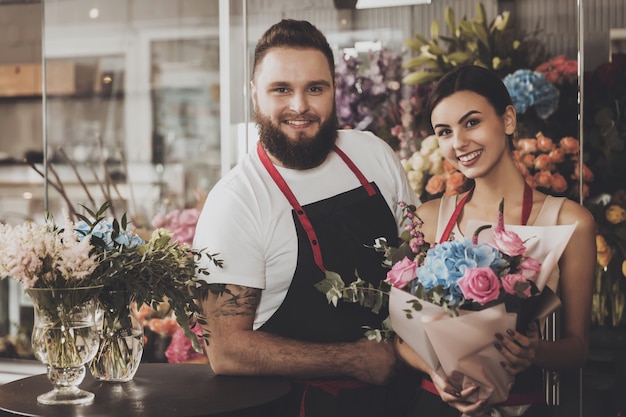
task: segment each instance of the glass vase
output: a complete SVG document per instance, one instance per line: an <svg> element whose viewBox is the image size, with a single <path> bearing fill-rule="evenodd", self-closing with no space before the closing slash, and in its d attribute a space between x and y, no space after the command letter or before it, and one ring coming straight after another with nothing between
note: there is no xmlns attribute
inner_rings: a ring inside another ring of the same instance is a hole
<svg viewBox="0 0 626 417"><path fill-rule="evenodd" d="M92 375L96 380L114 382L127 382L132 380L140 364L143 352L144 338L144 331L143 326L138 320L130 306L131 299L125 291L110 291L102 293L100 297L102 322L102 330L100 336L100 343L96 354L89 364L89 368Z"/></svg>
<svg viewBox="0 0 626 417"><path fill-rule="evenodd" d="M35 357L47 366L47 375L54 389L37 397L39 403L48 405L63 404L88 404L94 401L94 394L77 388L85 376L85 364L93 358L98 349L99 335L96 315L97 305L96 296L101 287L80 287L82 288L59 289L38 288L26 290L34 305L34 320L31 341Z"/></svg>

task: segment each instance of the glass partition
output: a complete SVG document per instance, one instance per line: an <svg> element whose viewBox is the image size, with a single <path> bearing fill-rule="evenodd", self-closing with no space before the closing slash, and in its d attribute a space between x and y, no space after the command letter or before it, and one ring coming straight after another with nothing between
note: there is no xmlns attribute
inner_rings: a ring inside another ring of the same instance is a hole
<svg viewBox="0 0 626 417"><path fill-rule="evenodd" d="M45 133L49 211L57 212L64 207L70 211L79 209L80 204L96 208L105 200L113 201L116 212L126 211L138 228L150 228L151 219L157 214L198 205L220 175L220 112L218 6L212 2L117 0L111 1L63 0L46 0L43 4L46 105Z"/></svg>

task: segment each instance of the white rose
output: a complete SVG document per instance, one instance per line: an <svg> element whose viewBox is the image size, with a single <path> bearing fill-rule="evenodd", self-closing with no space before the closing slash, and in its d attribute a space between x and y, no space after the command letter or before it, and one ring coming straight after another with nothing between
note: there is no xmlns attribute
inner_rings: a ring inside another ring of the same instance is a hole
<svg viewBox="0 0 626 417"><path fill-rule="evenodd" d="M444 172L443 164L444 158L440 150L436 149L429 157L430 167L429 173L434 175L441 174Z"/></svg>
<svg viewBox="0 0 626 417"><path fill-rule="evenodd" d="M423 155L427 155L431 153L435 150L439 148L437 139L436 135L431 135L425 138L424 138L421 144L421 148L420 151Z"/></svg>

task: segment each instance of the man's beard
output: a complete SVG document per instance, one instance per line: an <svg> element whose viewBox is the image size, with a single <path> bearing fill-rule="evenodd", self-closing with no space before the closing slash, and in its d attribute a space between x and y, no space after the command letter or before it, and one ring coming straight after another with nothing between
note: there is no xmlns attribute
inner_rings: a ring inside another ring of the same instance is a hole
<svg viewBox="0 0 626 417"><path fill-rule="evenodd" d="M334 108L327 120L321 124L318 133L312 137L307 136L303 133L299 134L297 139L290 139L276 126L272 122L270 118L263 114L256 107L254 117L258 128L260 140L265 149L273 156L281 162L283 166L288 168L302 170L313 168L319 166L326 158L334 146L337 137L338 121Z"/></svg>

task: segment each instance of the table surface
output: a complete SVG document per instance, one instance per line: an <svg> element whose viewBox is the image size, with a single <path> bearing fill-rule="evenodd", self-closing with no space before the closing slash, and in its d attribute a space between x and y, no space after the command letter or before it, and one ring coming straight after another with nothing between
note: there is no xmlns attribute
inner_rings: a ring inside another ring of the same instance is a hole
<svg viewBox="0 0 626 417"><path fill-rule="evenodd" d="M191 417L216 415L254 409L281 398L290 391L291 385L286 379L278 377L247 377L215 376L208 365L186 364L160 364L142 363L132 381L124 383L99 382L93 379L88 372L80 388L95 394L95 401L89 405L58 405L50 406L37 404L37 396L53 388L46 375L35 375L0 386L0 409L12 415L43 417L86 417L97 416L164 417Z"/></svg>

